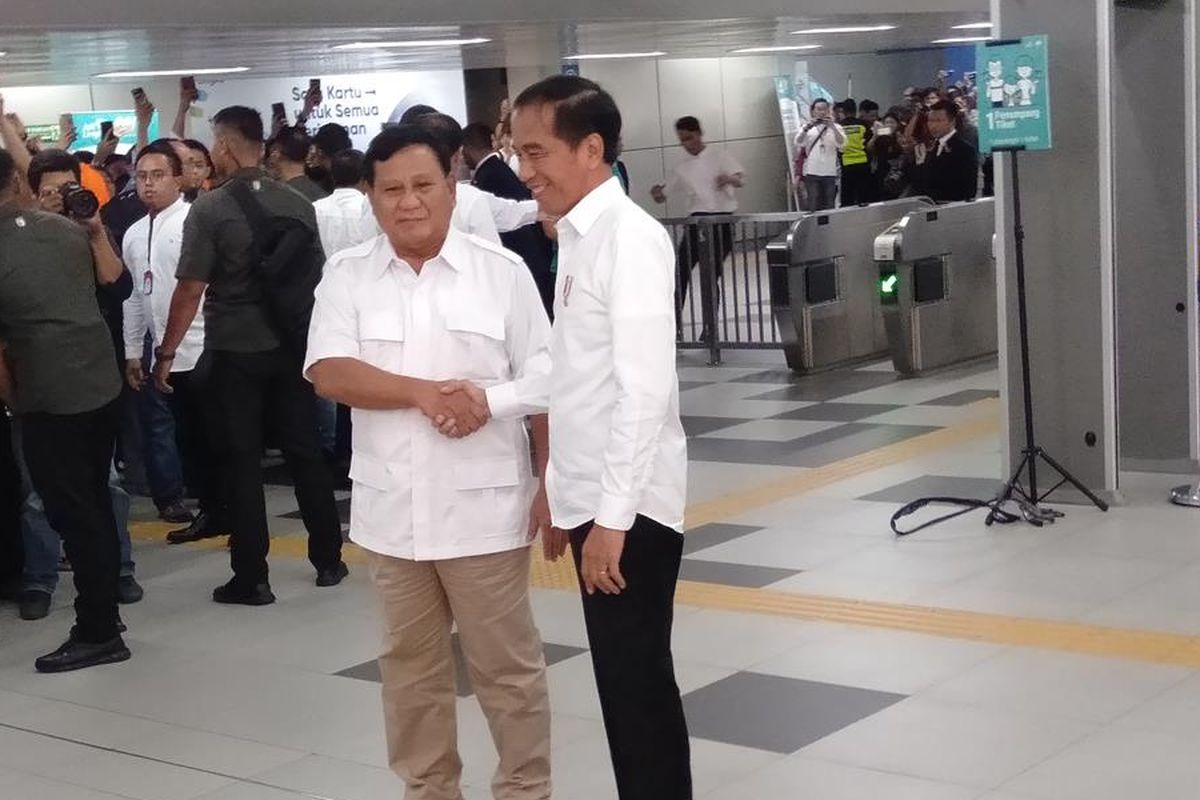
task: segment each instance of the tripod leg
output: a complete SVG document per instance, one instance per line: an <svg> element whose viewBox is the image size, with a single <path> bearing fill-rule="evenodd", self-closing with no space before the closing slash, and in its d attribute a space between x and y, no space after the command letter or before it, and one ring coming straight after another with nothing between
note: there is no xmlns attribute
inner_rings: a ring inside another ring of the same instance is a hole
<svg viewBox="0 0 1200 800"><path fill-rule="evenodd" d="M1049 466L1055 470L1066 480L1087 497L1096 507L1105 512L1109 511L1109 506L1093 492L1085 486L1043 450L1038 448L1034 457L1040 456ZM1041 499L1035 498L1035 502Z"/></svg>
<svg viewBox="0 0 1200 800"><path fill-rule="evenodd" d="M1005 485L1003 491L999 494L994 506L987 517L986 524L990 526L1000 517L998 511L1004 504L1010 501L1017 492L1024 493L1020 488L1020 480L1023 473L1032 463L1030 452L1025 451L1011 478Z"/></svg>

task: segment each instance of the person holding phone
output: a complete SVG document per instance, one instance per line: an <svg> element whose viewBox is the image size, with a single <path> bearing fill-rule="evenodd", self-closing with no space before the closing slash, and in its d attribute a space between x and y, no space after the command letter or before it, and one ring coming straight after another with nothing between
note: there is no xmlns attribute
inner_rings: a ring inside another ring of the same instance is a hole
<svg viewBox="0 0 1200 800"><path fill-rule="evenodd" d="M810 105L811 119L797 136L797 145L805 152L804 176L808 205L807 210L811 213L835 207L838 190L838 156L847 143L845 131L832 119L832 108L828 100L819 98Z"/></svg>

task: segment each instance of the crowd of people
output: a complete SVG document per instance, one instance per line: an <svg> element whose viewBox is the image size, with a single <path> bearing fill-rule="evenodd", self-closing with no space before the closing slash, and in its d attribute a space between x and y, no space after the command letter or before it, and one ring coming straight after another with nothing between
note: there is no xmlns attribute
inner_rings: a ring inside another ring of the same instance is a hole
<svg viewBox="0 0 1200 800"><path fill-rule="evenodd" d="M903 101L883 111L877 101L846 99L836 103L820 97L810 105L808 120L796 137L793 173L803 208L811 212L922 195L939 202L958 202L992 194L992 159L979 157L977 94L972 80L946 87L944 73L935 87L906 89Z"/></svg>
<svg viewBox="0 0 1200 800"><path fill-rule="evenodd" d="M352 484L350 538L367 553L370 577L382 601L386 644L380 659L389 759L414 800L460 796L451 633L456 626L501 759L493 786L498 797L550 797L550 712L543 653L529 598L530 546L539 538L549 560L570 552L575 564L616 782L622 799L692 797L688 735L670 651L674 591L682 556L687 469L675 366L677 254L665 229L631 200L619 158L621 115L609 93L586 79L558 75L527 88L499 123L467 126L425 105L412 108L359 153L342 127L327 124L310 136L305 119L323 100L312 88L296 125L235 105L214 115L210 149L187 137L183 126L195 91L184 84L175 136L146 142L153 103L138 96L139 143L129 155L118 155L111 137L92 154L69 153L71 131L53 148L30 141L17 118L0 109L0 440L2 594L28 621L46 617L59 570L70 568L77 592L74 626L60 647L35 661L37 671L57 674L131 659L118 606L142 600L129 542L129 502L119 468L141 459L160 518L181 526L166 535L170 544L229 534L232 577L211 592L217 603L253 606L272 604L262 460L269 447L280 451L292 475L318 587L335 587L348 576L334 487ZM734 164L719 165L722 190L741 181Z"/></svg>

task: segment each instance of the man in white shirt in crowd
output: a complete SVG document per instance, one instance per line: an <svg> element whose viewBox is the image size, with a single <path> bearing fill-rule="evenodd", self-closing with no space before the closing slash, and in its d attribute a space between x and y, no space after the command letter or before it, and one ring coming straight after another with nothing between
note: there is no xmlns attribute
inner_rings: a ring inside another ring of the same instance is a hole
<svg viewBox="0 0 1200 800"><path fill-rule="evenodd" d="M736 190L743 187L743 168L727 150L707 146L699 120L691 115L678 119L674 128L685 154L682 161L676 165L666 186L658 185L651 188L653 199L662 205L672 196L686 199L688 214L693 217L714 216L734 214L738 209ZM677 264L677 332L682 333L682 309L685 303L693 269L699 263L713 261L713 271L701 270L701 288L703 329L700 341L708 341L715 328L715 312L719 299L719 288L714 302L713 287L719 287L723 273L723 263L733 249L733 226L729 224L708 225L696 224L688 227L685 239L679 246Z"/></svg>
<svg viewBox="0 0 1200 800"><path fill-rule="evenodd" d="M125 370L126 381L135 392L157 392L157 388L146 377L141 356L143 339L149 331L155 347L162 345L180 259L184 225L191 207L182 194L183 161L179 150L184 146L160 140L141 149L136 158L134 175L138 196L149 212L130 227L123 240L123 261L133 277L134 291L123 303L123 334L128 357ZM169 543L189 542L226 533L217 488L217 473L209 444L202 391L200 363L205 341L203 317L198 314L185 334L171 367L171 394L163 395L174 423L174 440L178 443L187 485L199 499L199 515L188 527L166 535Z"/></svg>
<svg viewBox="0 0 1200 800"><path fill-rule="evenodd" d="M450 174L451 156L434 133L422 126L402 125L380 133L367 151L364 170L371 202L384 235L332 257L317 292L304 371L321 395L353 407L351 539L367 550L371 574L383 603L387 643L380 660L390 765L407 782L406 800L453 800L460 797L461 762L456 747L456 693L450 629L457 625L475 689L501 757L492 790L499 800L543 800L550 797L550 713L543 652L529 602L530 545L541 528L547 529L548 555L556 557L565 549L564 537L550 535L548 504L532 469L524 417L532 415L534 450L542 475L548 455L546 407L549 370L549 325L532 278L517 256L451 226L456 183Z"/></svg>
<svg viewBox="0 0 1200 800"><path fill-rule="evenodd" d="M544 213L556 217L559 248L550 399L551 454L546 483L554 526L568 531L579 576L590 647L620 800L689 800L692 796L688 734L670 651L674 593L682 556L687 464L686 440L680 417L673 331L675 259L671 239L662 226L626 196L613 172L622 120L613 99L594 82L574 76L553 76L525 90L516 102L513 123L522 176Z"/></svg>
<svg viewBox="0 0 1200 800"><path fill-rule="evenodd" d="M840 125L832 119L831 105L827 100L818 98L810 107L811 119L797 136L796 144L804 151L804 182L807 199L807 209L810 213L835 208L838 191L839 155L846 145L846 134Z"/></svg>
<svg viewBox="0 0 1200 800"><path fill-rule="evenodd" d="M373 238L380 232L372 217L370 226L364 225L363 210L365 199L362 179L363 153L352 148L335 154L330 160L330 172L335 188L331 195L313 202L322 245L328 257Z"/></svg>

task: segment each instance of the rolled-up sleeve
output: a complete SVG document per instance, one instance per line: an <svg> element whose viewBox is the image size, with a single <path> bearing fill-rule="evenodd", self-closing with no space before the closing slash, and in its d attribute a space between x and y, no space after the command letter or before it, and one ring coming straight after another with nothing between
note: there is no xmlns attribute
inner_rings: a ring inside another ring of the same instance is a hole
<svg viewBox="0 0 1200 800"><path fill-rule="evenodd" d="M322 279L315 292L315 302L310 324L306 356L303 371L307 379L312 366L323 360L331 358L360 358L360 346L357 318L352 289L352 272L351 267L332 261L326 265Z"/></svg>
<svg viewBox="0 0 1200 800"><path fill-rule="evenodd" d="M597 525L617 530L629 530L634 523L639 505L653 470L660 434L667 420L676 383L674 309L674 255L668 235L660 226L645 224L619 234L608 293L615 376L619 392L603 457L600 501L594 518Z"/></svg>
<svg viewBox="0 0 1200 800"><path fill-rule="evenodd" d="M501 420L546 413L548 407L551 366L550 345L550 324L535 283L527 268L522 265L515 272L509 316L506 325L506 339L513 378L510 382L489 387L486 391L489 408L493 417Z"/></svg>

